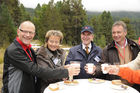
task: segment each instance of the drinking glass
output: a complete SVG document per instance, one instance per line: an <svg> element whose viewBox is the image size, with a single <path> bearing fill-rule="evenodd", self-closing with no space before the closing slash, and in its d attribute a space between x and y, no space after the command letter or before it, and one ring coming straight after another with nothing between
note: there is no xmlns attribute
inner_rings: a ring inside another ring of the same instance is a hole
<svg viewBox="0 0 140 93"><path fill-rule="evenodd" d="M70 61L70 65L72 66L80 69L80 61ZM73 76L70 76L69 79L71 82L73 80Z"/></svg>

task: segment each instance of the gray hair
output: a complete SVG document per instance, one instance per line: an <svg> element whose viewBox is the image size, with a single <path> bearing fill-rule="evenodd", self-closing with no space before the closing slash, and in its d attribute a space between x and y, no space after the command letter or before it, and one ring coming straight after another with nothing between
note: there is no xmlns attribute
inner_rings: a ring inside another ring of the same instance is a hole
<svg viewBox="0 0 140 93"><path fill-rule="evenodd" d="M125 32L126 30L127 32L127 27L125 23L122 21L117 21L112 25L112 29L114 26L122 26Z"/></svg>
<svg viewBox="0 0 140 93"><path fill-rule="evenodd" d="M27 24L31 25L34 29L35 31L35 25L30 21L24 21L19 25L19 29L21 29L21 26L25 24Z"/></svg>

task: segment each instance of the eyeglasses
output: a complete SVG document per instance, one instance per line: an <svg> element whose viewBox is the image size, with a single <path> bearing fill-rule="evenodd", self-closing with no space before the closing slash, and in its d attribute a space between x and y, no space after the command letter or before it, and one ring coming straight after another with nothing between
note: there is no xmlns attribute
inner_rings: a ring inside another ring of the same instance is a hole
<svg viewBox="0 0 140 93"><path fill-rule="evenodd" d="M27 31L20 29L19 30L25 34L29 34L28 33L31 35L35 34L35 32Z"/></svg>

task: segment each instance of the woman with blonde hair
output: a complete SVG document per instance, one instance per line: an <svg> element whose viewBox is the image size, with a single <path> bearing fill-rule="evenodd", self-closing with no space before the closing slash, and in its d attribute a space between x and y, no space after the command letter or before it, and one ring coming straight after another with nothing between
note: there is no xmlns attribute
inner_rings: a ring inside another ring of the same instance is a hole
<svg viewBox="0 0 140 93"><path fill-rule="evenodd" d="M59 47L63 40L63 35L61 31L57 30L50 30L46 33L45 38L45 42L44 46L41 46L39 50L37 52L37 62L40 66L47 67L54 69L57 68L62 69L66 68L62 65L64 65L65 53L65 51ZM38 87L40 87L41 91L41 93L43 93L44 89L51 83L53 83L63 80L61 79L62 80L58 79L49 79L45 81L41 79L40 79L38 83Z"/></svg>

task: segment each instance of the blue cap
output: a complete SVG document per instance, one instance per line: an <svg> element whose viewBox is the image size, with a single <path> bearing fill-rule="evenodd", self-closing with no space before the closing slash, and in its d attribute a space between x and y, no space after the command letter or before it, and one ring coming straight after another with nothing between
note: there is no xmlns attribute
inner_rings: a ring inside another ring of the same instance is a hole
<svg viewBox="0 0 140 93"><path fill-rule="evenodd" d="M93 28L90 26L84 26L83 28L82 26L82 30L81 33L85 32L86 31L93 33Z"/></svg>

